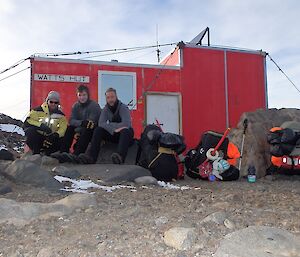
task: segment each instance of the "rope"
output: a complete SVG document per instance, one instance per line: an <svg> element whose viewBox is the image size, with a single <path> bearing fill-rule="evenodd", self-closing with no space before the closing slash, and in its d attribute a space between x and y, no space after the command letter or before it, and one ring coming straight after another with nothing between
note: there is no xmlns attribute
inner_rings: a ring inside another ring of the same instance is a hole
<svg viewBox="0 0 300 257"><path fill-rule="evenodd" d="M137 104L139 100L141 100L143 97L144 92L146 92L151 89L154 84L158 78L159 78L161 74L164 69L164 68L168 63L176 49L167 57L167 58L165 62L155 75L151 82L148 85L144 90L142 93L143 94L139 97L137 99L135 103L131 108L130 110L133 110Z"/></svg>
<svg viewBox="0 0 300 257"><path fill-rule="evenodd" d="M133 50L139 50L151 48L155 48L158 46L156 45L151 45L147 46L142 46L132 47L122 48L108 49L102 50L84 51L67 52L57 53L35 53L34 56L36 56L43 55L48 57L51 56L57 57L58 56L78 55L85 54L99 53L110 52L124 51ZM159 47L175 45L178 43L176 42L171 42L173 43L169 43L158 45Z"/></svg>
<svg viewBox="0 0 300 257"><path fill-rule="evenodd" d="M19 71L8 76L1 79L0 78L0 82L6 79L18 74L30 68L30 66L28 67L23 69Z"/></svg>
<svg viewBox="0 0 300 257"><path fill-rule="evenodd" d="M15 68L16 67L24 62L29 59L31 58L29 57L22 59L17 62L9 67L1 71L0 70L0 74L2 74L10 70L11 69Z"/></svg>
<svg viewBox="0 0 300 257"><path fill-rule="evenodd" d="M300 90L295 84L288 76L279 66L273 59L270 55L270 54L267 53L266 55L267 55L272 62L273 62L280 72L284 73L283 74L289 81L300 94Z"/></svg>

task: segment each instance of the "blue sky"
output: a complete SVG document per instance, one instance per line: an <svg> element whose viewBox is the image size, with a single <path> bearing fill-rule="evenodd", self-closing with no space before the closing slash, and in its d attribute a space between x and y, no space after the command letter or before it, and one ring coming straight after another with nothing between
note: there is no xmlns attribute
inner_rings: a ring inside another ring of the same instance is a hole
<svg viewBox="0 0 300 257"><path fill-rule="evenodd" d="M275 0L250 0L239 1L235 0L187 1L172 0L162 1L112 0L108 1L100 0L51 0L45 1L29 0L25 1L9 0L0 0L0 49L1 53L0 64L1 71L17 61L34 53L107 49L156 44L156 23L159 27L159 42L164 43L184 41L189 41L206 27L210 27L211 35L211 44L262 50L267 51L300 88L300 40L299 25L300 1L292 0L281 1ZM0 99L0 111L17 118L23 118L29 109L30 76L28 70L13 77L0 82L0 87L5 96ZM270 61L267 61L269 107L291 107L300 108L300 95ZM126 62L156 63L156 55L153 48L145 51L95 58L99 60L108 60L115 59ZM0 80L6 76L28 66L28 61L11 72L0 75ZM172 48L162 48L162 55L166 54Z"/></svg>

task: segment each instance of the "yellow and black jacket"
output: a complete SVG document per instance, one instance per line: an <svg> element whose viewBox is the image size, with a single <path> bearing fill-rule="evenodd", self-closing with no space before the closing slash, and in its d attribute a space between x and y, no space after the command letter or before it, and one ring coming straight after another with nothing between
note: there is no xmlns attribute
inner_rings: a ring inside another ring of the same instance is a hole
<svg viewBox="0 0 300 257"><path fill-rule="evenodd" d="M50 114L49 110L48 105L45 101L42 105L30 111L30 112L24 123L24 127L26 128L31 126L40 127L42 123L43 123L49 127L52 131L54 134L54 132L58 133L60 138L63 137L66 131L67 125L67 120L63 112L58 109L52 113ZM45 133L41 131L38 130L41 134L45 135Z"/></svg>

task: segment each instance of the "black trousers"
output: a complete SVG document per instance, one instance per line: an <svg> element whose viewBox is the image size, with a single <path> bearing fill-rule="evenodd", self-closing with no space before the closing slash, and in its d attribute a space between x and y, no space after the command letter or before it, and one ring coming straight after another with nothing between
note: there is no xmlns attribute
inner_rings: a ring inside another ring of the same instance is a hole
<svg viewBox="0 0 300 257"><path fill-rule="evenodd" d="M118 143L117 152L119 154L120 154L124 162L127 155L128 150L129 146L133 143L134 132L132 128L126 129L124 129L119 132L112 135L103 128L99 127L97 127L94 131L91 143L90 155L96 163L98 157L101 146L101 141L103 140L115 143Z"/></svg>
<svg viewBox="0 0 300 257"><path fill-rule="evenodd" d="M78 155L85 152L88 146L88 145L92 138L94 129L81 128L80 134L79 138L74 146L74 154L77 155ZM72 144L74 138L75 132L76 127L72 126L68 126L65 134L63 140L60 150L62 152L69 152L69 150Z"/></svg>
<svg viewBox="0 0 300 257"><path fill-rule="evenodd" d="M26 139L26 143L29 147L32 150L33 154L39 154L42 150L46 155L50 155L50 154L59 150L61 145L61 139L59 139L56 141L48 148L43 149L43 143L46 138L46 136L41 135L37 130L39 129L38 128L33 126L28 128L25 131Z"/></svg>

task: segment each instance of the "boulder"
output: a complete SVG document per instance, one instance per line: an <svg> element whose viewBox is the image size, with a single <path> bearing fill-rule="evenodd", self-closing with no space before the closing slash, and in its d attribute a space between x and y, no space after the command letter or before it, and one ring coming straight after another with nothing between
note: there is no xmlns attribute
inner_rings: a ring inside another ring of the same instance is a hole
<svg viewBox="0 0 300 257"><path fill-rule="evenodd" d="M135 183L141 185L157 185L158 183L157 179L151 176L141 176L143 177L139 177L134 180Z"/></svg>
<svg viewBox="0 0 300 257"><path fill-rule="evenodd" d="M276 257L291 256L300 256L300 238L285 230L264 226L253 226L240 230L239 230L225 236L225 238L221 241L219 246L214 256L215 257L254 257L268 257L272 256Z"/></svg>
<svg viewBox="0 0 300 257"><path fill-rule="evenodd" d="M6 184L7 185L0 185L0 195L4 195L8 193L12 192L12 189L10 185Z"/></svg>
<svg viewBox="0 0 300 257"><path fill-rule="evenodd" d="M98 157L97 163L106 164L110 164L112 163L111 154L117 151L117 144L109 142L105 142L105 143L101 148ZM137 150L138 148L136 141L129 147L128 152L125 160L125 164L129 164L134 165L136 161Z"/></svg>
<svg viewBox="0 0 300 257"><path fill-rule="evenodd" d="M13 178L16 183L21 183L28 184L34 186L44 187L50 190L58 190L62 187L60 183L52 177L50 173L46 170L44 169L32 162L24 160L17 160L13 162L5 169L4 173Z"/></svg>
<svg viewBox="0 0 300 257"><path fill-rule="evenodd" d="M40 166L42 163L42 156L40 154L36 154L32 155L33 154L26 154L28 153L24 154L21 158L21 159L35 163L35 164Z"/></svg>
<svg viewBox="0 0 300 257"><path fill-rule="evenodd" d="M0 152L0 160L11 160L13 161L15 159L13 153L12 153L9 151L5 149L1 149Z"/></svg>
<svg viewBox="0 0 300 257"><path fill-rule="evenodd" d="M100 179L105 182L112 182L116 183L123 182L133 182L137 178L145 176L151 176L151 172L145 168L135 165L129 165L123 164L125 165L105 164L95 164L91 165L76 165L76 169L84 176L87 176L92 179Z"/></svg>
<svg viewBox="0 0 300 257"><path fill-rule="evenodd" d="M202 223L212 222L217 224L219 225L224 224L224 222L228 216L228 214L224 212L220 211L219 212L215 212L211 214L204 218L201 222Z"/></svg>
<svg viewBox="0 0 300 257"><path fill-rule="evenodd" d="M80 172L73 168L68 168L64 166L57 166L52 169L52 170L55 175L57 175L70 178L72 179L76 179L80 177L81 176Z"/></svg>
<svg viewBox="0 0 300 257"><path fill-rule="evenodd" d="M41 165L44 166L54 166L59 165L59 161L58 159L47 156L43 156L42 158Z"/></svg>
<svg viewBox="0 0 300 257"><path fill-rule="evenodd" d="M196 233L195 233L193 228L175 227L173 227L165 232L164 235L164 240L165 244L178 250L189 250L194 244L196 240Z"/></svg>
<svg viewBox="0 0 300 257"><path fill-rule="evenodd" d="M23 202L17 202L13 200L2 198L0 198L0 224L6 223L11 224L18 226L23 226L29 223L34 220L39 219L48 219L52 217L59 217L69 215L78 209L85 209L91 206L95 206L97 203L96 199L94 195L86 194L73 194L53 203L45 203Z"/></svg>
<svg viewBox="0 0 300 257"><path fill-rule="evenodd" d="M243 123L246 118L248 121L248 127L246 133L244 144L244 149L241 168L240 176L246 176L249 165L254 165L256 169L256 174L258 178L262 177L266 175L266 170L271 164L270 146L267 141L267 134L272 127L279 126L285 122L292 121L296 121L300 122L300 109L271 109L265 110L261 109L254 112L250 112L244 113L241 117L239 122L236 128L231 130L229 135L229 139L241 149L241 146L243 134Z"/></svg>

